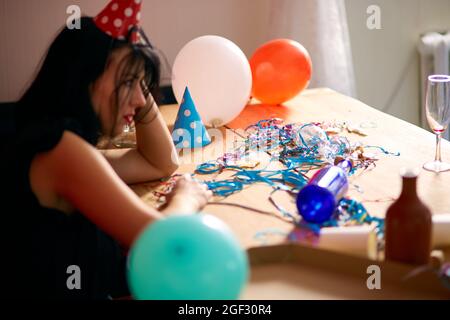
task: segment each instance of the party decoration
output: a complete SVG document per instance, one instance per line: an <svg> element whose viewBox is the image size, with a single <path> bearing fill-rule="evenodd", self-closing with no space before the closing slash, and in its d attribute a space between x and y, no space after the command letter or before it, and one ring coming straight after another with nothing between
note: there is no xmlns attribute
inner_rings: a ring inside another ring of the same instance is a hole
<svg viewBox="0 0 450 320"><path fill-rule="evenodd" d="M193 148L206 146L211 143L211 139L196 109L188 88L186 86L184 93L174 126L172 134L173 142L177 148Z"/></svg>
<svg viewBox="0 0 450 320"><path fill-rule="evenodd" d="M229 228L219 219L210 215L199 214L195 215L175 215L150 224L141 234L132 246L129 258L128 280L132 295L137 299L186 300L207 299L237 299L248 279L249 269L247 257Z"/></svg>
<svg viewBox="0 0 450 320"><path fill-rule="evenodd" d="M308 183L307 175L311 170L320 169L335 163L340 159L349 159L353 162L352 167L344 168L350 177L358 170L366 170L374 167L379 155L400 156L398 152L391 152L379 146L367 146L357 142L351 143L346 137L327 133L329 129L335 127L335 122L295 123L285 124L282 119L273 118L261 120L245 129L246 138L235 146L234 150L226 153L215 160L206 162L199 165L196 170L196 174L201 175L212 174L217 175L227 170L235 173L223 180L217 179L203 181L216 196L226 197L242 190L247 186L256 183L263 183L271 186L273 190L268 197L269 202L282 214L278 218L294 223L298 227L308 229L318 236L322 228L339 226L369 224L373 225L379 239L383 238L384 220L370 215L362 204L352 199L341 197L346 192L336 192L334 212L328 219L320 223L307 221L297 213L292 213L278 204L273 196L277 192L285 192L295 199L299 193ZM256 166L242 165L242 160L250 158L256 152L264 152L270 155L270 161L275 160L284 164L285 168L277 170L260 169ZM248 209L253 211L261 213L261 210ZM368 150L380 151L369 153Z"/></svg>
<svg viewBox="0 0 450 320"><path fill-rule="evenodd" d="M299 43L295 41L287 39L277 39L266 43L257 49L250 59L250 63L253 79L252 96L264 103L269 104L280 104L294 97L307 87L311 78L312 72L312 66L311 59L306 49Z"/></svg>
<svg viewBox="0 0 450 320"><path fill-rule="evenodd" d="M298 194L296 200L298 211L305 221L313 223L322 223L330 219L335 210L339 200L345 195L348 189L348 183L347 174L352 170L352 162L346 159L341 161L336 165L329 165L317 171L305 187L302 188Z"/></svg>
<svg viewBox="0 0 450 320"><path fill-rule="evenodd" d="M120 40L125 40L131 31L130 41L134 43L138 42L139 39L137 30L141 15L142 0L112 0L93 20L98 28L113 38Z"/></svg>
<svg viewBox="0 0 450 320"><path fill-rule="evenodd" d="M251 92L252 78L249 63L246 57L239 47L231 41L220 36L207 35L195 39L186 44L177 55L172 70L172 86L176 99L180 104L186 85L195 99L197 109L206 126L219 127L231 121L240 113L247 103Z"/></svg>

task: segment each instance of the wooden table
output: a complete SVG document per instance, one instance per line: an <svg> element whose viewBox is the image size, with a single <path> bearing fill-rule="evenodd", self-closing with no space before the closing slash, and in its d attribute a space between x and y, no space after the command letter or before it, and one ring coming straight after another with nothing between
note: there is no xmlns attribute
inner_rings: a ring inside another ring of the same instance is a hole
<svg viewBox="0 0 450 320"><path fill-rule="evenodd" d="M399 194L401 187L399 172L402 167L422 167L423 163L434 158L435 144L435 137L432 133L370 107L361 102L328 89L309 89L284 105L278 106L251 104L246 107L239 117L225 127L219 129L226 139L215 138L213 143L202 149L198 149L189 155L182 155L180 159L182 163L177 173L193 173L198 164L208 160L213 160L224 153L226 149L231 150L235 141L243 139L243 129L259 120L275 117L284 119L287 123L298 122L346 121L356 125L371 123L365 130L368 136L344 133L351 142L361 141L365 145L377 145L393 152L400 152L400 156L381 155L375 169L351 177L351 183L360 186L359 191L352 187L348 195L362 202L371 215L383 217L388 207ZM260 245L262 240L254 236L261 230L279 230L280 234L292 231L292 224L272 216L257 213L236 207L209 205L205 207L204 212L212 214L224 220L235 233L245 249ZM418 182L418 195L431 209L433 214L450 213L450 172L437 174L421 170ZM254 184L240 192L219 201L243 204L259 209L278 213L269 201L268 196L272 188L262 184ZM155 182L130 186L140 197L153 206L151 192L155 187ZM172 127L176 117L178 106L174 105L161 106L161 111L169 127ZM450 162L450 142L442 140L442 158ZM286 239L275 232L264 239L270 244L282 242ZM292 212L296 207L287 197L280 196L280 203ZM282 168L281 163L272 163L273 168ZM221 179L227 175L223 174L215 178ZM198 178L212 179L206 175Z"/></svg>

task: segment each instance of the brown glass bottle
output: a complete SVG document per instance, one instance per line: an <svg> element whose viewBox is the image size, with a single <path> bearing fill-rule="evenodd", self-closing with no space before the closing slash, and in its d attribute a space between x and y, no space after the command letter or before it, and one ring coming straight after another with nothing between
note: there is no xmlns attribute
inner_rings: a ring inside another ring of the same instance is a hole
<svg viewBox="0 0 450 320"><path fill-rule="evenodd" d="M420 265L426 264L429 262L431 246L432 224L431 212L428 208L418 197L416 189L416 184L419 170L402 170L401 174L403 181L402 191L398 199L388 208L385 220L385 259L409 264Z"/></svg>

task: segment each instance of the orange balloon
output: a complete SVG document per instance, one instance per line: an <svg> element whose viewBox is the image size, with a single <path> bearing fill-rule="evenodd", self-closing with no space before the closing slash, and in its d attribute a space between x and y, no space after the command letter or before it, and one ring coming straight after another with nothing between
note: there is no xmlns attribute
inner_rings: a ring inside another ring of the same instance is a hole
<svg viewBox="0 0 450 320"><path fill-rule="evenodd" d="M252 95L263 103L270 104L280 104L294 97L308 86L312 72L312 65L310 56L306 49L299 43L295 41L287 39L277 39L266 43L257 49L249 61L251 68L253 81L252 88Z"/></svg>

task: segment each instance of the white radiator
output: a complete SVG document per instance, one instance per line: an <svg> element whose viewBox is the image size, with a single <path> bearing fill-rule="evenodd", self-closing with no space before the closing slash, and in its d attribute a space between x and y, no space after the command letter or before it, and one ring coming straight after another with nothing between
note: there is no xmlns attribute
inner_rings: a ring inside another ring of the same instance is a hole
<svg viewBox="0 0 450 320"><path fill-rule="evenodd" d="M420 39L418 48L420 55L420 66L421 78L420 80L421 96L420 121L423 128L429 129L425 115L425 100L428 74L439 74L450 75L450 30L446 33L442 34L441 33L431 32L424 35ZM443 138L450 140L450 128L443 134Z"/></svg>

